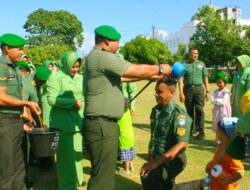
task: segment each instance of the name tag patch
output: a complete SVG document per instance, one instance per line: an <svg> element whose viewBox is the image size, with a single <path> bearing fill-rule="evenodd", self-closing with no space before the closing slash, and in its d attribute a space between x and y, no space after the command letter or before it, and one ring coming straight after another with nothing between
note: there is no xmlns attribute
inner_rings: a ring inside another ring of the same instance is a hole
<svg viewBox="0 0 250 190"><path fill-rule="evenodd" d="M8 78L10 80L14 80L12 79L16 78L16 75L9 75Z"/></svg>

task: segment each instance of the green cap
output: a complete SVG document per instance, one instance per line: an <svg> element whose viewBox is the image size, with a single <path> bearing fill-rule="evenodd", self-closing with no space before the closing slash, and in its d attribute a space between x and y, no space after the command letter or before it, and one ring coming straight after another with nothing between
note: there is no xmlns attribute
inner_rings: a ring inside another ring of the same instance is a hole
<svg viewBox="0 0 250 190"><path fill-rule="evenodd" d="M13 34L4 34L0 37L1 45L2 43L8 46L17 47L24 46L26 44L26 40L23 38L17 35Z"/></svg>
<svg viewBox="0 0 250 190"><path fill-rule="evenodd" d="M36 72L35 76L39 79L43 81L49 80L48 79L51 73L49 69L47 68L49 67L43 66L38 66L40 67L36 67Z"/></svg>
<svg viewBox="0 0 250 190"><path fill-rule="evenodd" d="M235 159L242 160L240 159L245 159L245 142L244 138L242 138L238 136L237 135L227 147L225 151L229 156Z"/></svg>
<svg viewBox="0 0 250 190"><path fill-rule="evenodd" d="M16 61L16 65L20 68L26 69L26 70L30 71L30 67L29 66L26 62L22 61L18 61L17 63Z"/></svg>
<svg viewBox="0 0 250 190"><path fill-rule="evenodd" d="M225 72L217 72L215 75L215 79L218 80L216 79L220 79L223 80L226 84L228 82L228 78Z"/></svg>
<svg viewBox="0 0 250 190"><path fill-rule="evenodd" d="M121 35L116 29L111 26L107 25L102 25L98 27L95 30L95 34L99 35L111 40L116 40L114 41L120 40L121 36Z"/></svg>

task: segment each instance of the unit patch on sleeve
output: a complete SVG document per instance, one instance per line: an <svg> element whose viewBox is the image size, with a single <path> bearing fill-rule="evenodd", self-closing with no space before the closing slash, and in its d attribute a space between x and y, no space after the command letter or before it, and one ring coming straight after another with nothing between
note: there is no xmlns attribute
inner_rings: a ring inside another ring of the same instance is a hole
<svg viewBox="0 0 250 190"><path fill-rule="evenodd" d="M184 136L186 133L186 128L184 127L186 123L186 115L179 115L177 116L178 124L177 131L177 135L182 136Z"/></svg>
<svg viewBox="0 0 250 190"><path fill-rule="evenodd" d="M182 136L184 136L186 133L186 129L181 127L178 127L177 130L177 135Z"/></svg>

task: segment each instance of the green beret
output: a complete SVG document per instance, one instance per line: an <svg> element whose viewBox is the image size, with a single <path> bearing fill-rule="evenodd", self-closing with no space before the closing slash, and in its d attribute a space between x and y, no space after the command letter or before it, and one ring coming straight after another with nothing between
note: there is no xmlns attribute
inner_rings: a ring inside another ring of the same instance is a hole
<svg viewBox="0 0 250 190"><path fill-rule="evenodd" d="M26 40L23 38L17 35L13 34L3 34L0 38L1 44L4 44L8 46L15 47L20 47L25 45L26 44Z"/></svg>
<svg viewBox="0 0 250 190"><path fill-rule="evenodd" d="M116 40L114 41L120 40L121 36L121 35L116 29L111 26L107 25L103 25L98 27L95 29L95 34L99 35L111 40Z"/></svg>
<svg viewBox="0 0 250 190"><path fill-rule="evenodd" d="M29 66L26 62L22 61L17 61L19 62L16 62L17 67L25 69L29 71L30 71L30 67Z"/></svg>
<svg viewBox="0 0 250 190"><path fill-rule="evenodd" d="M223 80L226 84L228 82L228 78L225 72L217 72L215 75L215 79L218 80L216 79L220 79Z"/></svg>
<svg viewBox="0 0 250 190"><path fill-rule="evenodd" d="M48 79L51 73L49 69L47 68L49 67L43 66L38 66L40 67L36 67L36 72L35 76L39 79L43 81L49 80Z"/></svg>

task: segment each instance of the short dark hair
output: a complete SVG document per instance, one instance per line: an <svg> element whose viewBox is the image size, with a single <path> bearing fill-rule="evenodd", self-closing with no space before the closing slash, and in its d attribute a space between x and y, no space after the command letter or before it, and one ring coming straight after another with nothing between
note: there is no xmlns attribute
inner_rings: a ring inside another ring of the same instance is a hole
<svg viewBox="0 0 250 190"><path fill-rule="evenodd" d="M159 83L164 83L168 86L175 86L177 82L177 80L172 78L166 77L163 79L161 79L156 82Z"/></svg>
<svg viewBox="0 0 250 190"><path fill-rule="evenodd" d="M95 37L95 44L101 43L102 42L106 40L107 38L104 37L100 35L96 34Z"/></svg>
<svg viewBox="0 0 250 190"><path fill-rule="evenodd" d="M2 50L4 46L5 46L7 45L2 42L0 42L0 46Z"/></svg>
<svg viewBox="0 0 250 190"><path fill-rule="evenodd" d="M194 51L192 50L197 50L197 51L199 50L195 47L191 47L193 48L189 48L189 52Z"/></svg>

